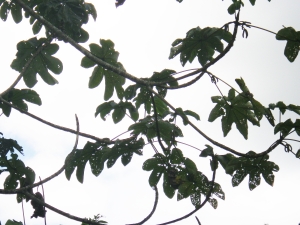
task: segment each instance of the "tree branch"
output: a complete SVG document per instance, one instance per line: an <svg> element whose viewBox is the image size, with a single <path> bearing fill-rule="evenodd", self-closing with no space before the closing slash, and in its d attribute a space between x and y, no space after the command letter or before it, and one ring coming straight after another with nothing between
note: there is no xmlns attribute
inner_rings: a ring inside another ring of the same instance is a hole
<svg viewBox="0 0 300 225"><path fill-rule="evenodd" d="M0 96L0 101L4 102L4 103L9 105L13 108L24 114L49 126L63 131L71 133L76 134L76 131L72 129L57 125L49 122L41 118L19 108L9 102L5 100ZM99 138L95 136L88 134L80 132L79 131L79 136L85 137L97 141L101 143L110 144L114 144L115 142L116 141L112 141L107 138ZM126 140L134 139L136 137L132 137L128 138L123 140Z"/></svg>
<svg viewBox="0 0 300 225"><path fill-rule="evenodd" d="M219 147L234 154L242 157L253 158L258 158L263 156L267 154L276 148L282 141L285 137L281 137L276 141L266 150L260 153L258 153L255 155L249 155L242 153L239 152L229 147L218 142L211 138L202 131L187 118L183 118L182 115L179 114L179 116L183 119L192 127L202 136L214 145ZM149 88L147 89L150 91L158 97L175 112L176 112L176 108L163 98L156 92L153 89Z"/></svg>
<svg viewBox="0 0 300 225"><path fill-rule="evenodd" d="M70 214L56 208L48 204L43 201L42 201L26 191L21 192L28 197L41 205L42 205L49 209L53 211L70 219L81 222L88 224L99 225L103 225L105 224L95 222L90 220L81 218L76 216L74 216Z"/></svg>
<svg viewBox="0 0 300 225"><path fill-rule="evenodd" d="M129 225L141 225L143 224L151 218L155 211L157 206L158 200L158 190L156 186L153 186L153 187L155 191L155 199L153 208L149 215L144 219L140 222L139 223L131 224L126 224Z"/></svg>

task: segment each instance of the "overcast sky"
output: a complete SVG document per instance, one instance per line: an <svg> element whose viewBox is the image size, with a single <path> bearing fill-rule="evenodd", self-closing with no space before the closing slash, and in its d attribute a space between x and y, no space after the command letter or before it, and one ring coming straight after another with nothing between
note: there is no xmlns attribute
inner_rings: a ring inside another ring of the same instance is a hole
<svg viewBox="0 0 300 225"><path fill-rule="evenodd" d="M90 18L89 24L83 27L90 33L90 40L83 45L87 47L89 43L99 43L99 39L111 39L115 44L115 49L120 52L119 60L128 72L138 77L150 77L154 71L160 71L166 68L178 71L200 67L199 63L187 64L183 69L177 56L174 60L168 60L171 43L177 38L183 38L188 30L197 26L204 27L219 27L235 18L227 13L227 8L232 2L228 0L184 0L181 4L174 0L127 0L124 5L116 9L113 0L92 1L99 13L96 23ZM99 177L93 176L87 163L83 185L78 182L75 175L68 181L63 174L44 185L46 202L68 213L81 217L92 217L99 212L110 225L121 225L138 222L148 215L152 208L155 194L148 184L149 173L141 169L143 162L153 155L153 150L146 146L143 157L135 155L128 167L123 167L120 160L110 169L105 169ZM279 147L271 153L270 159L279 165L280 171L276 173L274 187L269 186L262 178L261 185L251 192L248 187L248 176L239 187L232 187L230 176L225 174L221 168L217 171L216 180L222 187L226 195L225 201L218 199L219 205L215 211L208 203L193 216L177 224L196 224L195 215L200 219L202 225L228 224L233 225L280 225L284 224L297 225L300 221L299 211L300 163L292 154L285 153L283 148ZM283 54L285 42L276 40L272 34L251 27L248 39L243 39L240 31L233 49L220 61L209 70L237 88L234 78L243 77L254 97L266 105L280 101L290 104L300 105L299 92L299 80L300 62L298 57L293 64L287 60ZM70 128L75 129L74 113L79 116L80 130L102 138L107 137L112 138L127 130L131 121L125 121L115 126L109 116L105 122L94 116L95 108L103 102L104 84L92 90L88 89L88 81L93 69L84 69L80 67L82 55L68 45L60 42L60 49L56 55L63 62L64 68L63 73L54 77L59 81L58 85L48 86L40 79L34 88L40 95L43 103L41 107L29 104L29 112L53 123ZM44 125L13 110L9 119L2 115L0 119L0 130L6 138L16 139L24 149L25 156L21 158L26 164L35 170L37 177L45 178L57 171L63 165L65 158L74 145L75 136ZM213 105L209 97L220 94L206 76L191 88L170 92L166 99L176 107L193 110L199 113L201 121L193 121L209 136L241 152L252 150L259 152L267 149L278 137L273 135L273 129L264 118L260 128L250 126L247 142L236 130L234 125L227 138L223 137L220 120L210 123L206 120ZM254 8L245 0L245 6L242 10L240 19L270 30L276 32L284 26L291 26L300 31L299 16L300 2L296 0L274 1L258 0ZM0 92L6 89L17 77L18 73L9 67L15 56L17 42L33 37L28 20L24 19L20 24L15 25L10 16L7 22L0 22L0 58ZM177 203L176 196L170 200L163 194L161 181L158 186L160 191L158 207L153 217L147 224L162 223L183 216L194 209L188 198ZM9 219L23 221L21 204L17 204L15 195L0 195L0 220L3 224ZM195 159L198 168L210 178L211 174L208 160L198 158L200 151L184 146L178 146L184 151L184 155ZM181 140L204 150L206 144L211 144L189 127L183 127L185 137ZM47 209L47 225L73 225L81 223L65 218ZM25 203L26 224L36 225L44 224L43 219L29 219L33 212L30 203ZM78 148L82 148L88 140L80 137ZM223 93L227 94L229 88L220 83ZM291 117L295 119L295 115L286 113L281 120ZM3 173L0 177L1 186L7 174ZM16 88L25 88L22 80ZM226 154L225 150L215 149L220 154ZM293 144L295 152L300 146ZM274 115L278 122L278 111Z"/></svg>

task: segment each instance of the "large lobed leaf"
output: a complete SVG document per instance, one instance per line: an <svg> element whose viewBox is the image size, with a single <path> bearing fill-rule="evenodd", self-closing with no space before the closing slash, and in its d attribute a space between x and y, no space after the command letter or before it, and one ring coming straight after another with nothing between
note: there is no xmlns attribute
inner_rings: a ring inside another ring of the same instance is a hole
<svg viewBox="0 0 300 225"><path fill-rule="evenodd" d="M136 140L128 140L116 142L112 148L108 147L96 142L96 143L87 142L83 149L75 149L66 157L65 162L65 174L68 181L76 168L76 176L79 182L83 183L86 163L89 161L93 175L97 176L104 170L104 165L106 162L107 168L111 168L115 163L120 156L121 158L121 163L125 166L130 162L134 153L139 155L143 155L141 150L144 146L144 142L142 138Z"/></svg>
<svg viewBox="0 0 300 225"><path fill-rule="evenodd" d="M214 59L215 50L220 53L223 51L224 47L222 41L230 42L232 35L231 33L223 29L206 27L207 28L201 29L199 26L188 31L186 35L186 38L182 39L178 39L173 42L169 57L171 59L180 54L180 61L183 67L189 60L190 64L197 56L199 62L202 66Z"/></svg>
<svg viewBox="0 0 300 225"><path fill-rule="evenodd" d="M101 82L104 76L105 80L105 85L104 100L108 100L112 97L115 90L119 99L122 100L124 96L124 91L122 86L125 84L125 78L99 65L97 65L94 69L90 78L89 84L89 88L94 88L100 85ZM97 57L105 62L110 64L122 71L126 71L123 66L118 60L119 53L114 49L114 43L110 40L99 39L101 46L93 43L89 45L91 53ZM95 62L85 56L81 62L81 67L88 68L93 67L97 64Z"/></svg>
<svg viewBox="0 0 300 225"><path fill-rule="evenodd" d="M62 62L58 59L52 56L54 54L58 51L59 47L57 44L49 44L42 48L42 49L39 53L33 60L28 67L23 75L23 79L26 85L31 88L37 83L36 74L38 73L41 77L47 84L52 85L59 83L49 72L49 70L56 74L60 74L62 72L63 68ZM17 44L17 49L18 51L16 55L17 57L13 61L10 67L14 69L20 73L29 59L30 60L32 57L41 46L45 44L47 40L44 38L37 40L36 38L32 38L27 41L22 41Z"/></svg>
<svg viewBox="0 0 300 225"><path fill-rule="evenodd" d="M41 100L39 96L34 90L26 89L21 89L21 90L13 88L9 92L2 96L3 99L7 101L12 103L12 104L25 111L28 111L28 107L25 101L30 102L37 105L41 105L42 104ZM5 115L8 117L10 114L11 110L11 106L6 104L2 102L0 102L0 107Z"/></svg>

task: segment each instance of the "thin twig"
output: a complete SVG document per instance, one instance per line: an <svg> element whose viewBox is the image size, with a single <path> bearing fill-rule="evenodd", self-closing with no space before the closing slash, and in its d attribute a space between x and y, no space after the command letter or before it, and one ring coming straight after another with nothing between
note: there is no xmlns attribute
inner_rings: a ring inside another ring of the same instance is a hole
<svg viewBox="0 0 300 225"><path fill-rule="evenodd" d="M155 191L155 199L153 208L149 215L144 219L141 222L132 224L126 224L129 225L141 225L143 224L151 218L155 211L158 203L158 190L156 186L153 186L153 187Z"/></svg>
<svg viewBox="0 0 300 225"><path fill-rule="evenodd" d="M57 125L49 122L35 115L21 109L16 106L5 100L0 96L0 101L4 102L4 103L9 105L13 108L24 114L49 126L63 131L71 133L76 134L76 131L72 129ZM88 134L80 132L79 131L79 136L86 137L101 143L110 144L114 144L115 142L116 141L112 141L106 138L99 138L95 136ZM128 138L123 140L130 140L135 138L136 137L132 137Z"/></svg>

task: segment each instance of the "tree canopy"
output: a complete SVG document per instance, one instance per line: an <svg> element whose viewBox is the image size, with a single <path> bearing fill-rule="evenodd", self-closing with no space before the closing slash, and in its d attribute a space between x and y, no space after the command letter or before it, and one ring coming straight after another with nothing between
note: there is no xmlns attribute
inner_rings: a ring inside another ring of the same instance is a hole
<svg viewBox="0 0 300 225"><path fill-rule="evenodd" d="M107 176L109 169L118 168L122 175L119 190L126 193L126 188L134 192L136 184L147 182L152 194L152 201L141 201L143 205L147 205L148 213L121 223L126 224L169 224L184 220L210 204L215 210L226 195L219 176L228 176L233 187L246 183L250 191L258 189L262 182L272 187L279 170L280 158L271 156L277 152L288 152L290 163L300 159L300 151L298 146L300 131L300 107L296 98L288 102L277 99L271 102L261 101L252 84L265 85L264 95L285 95L272 87L272 81L264 79L259 70L252 78L243 75L247 69L238 67L239 59L234 59L241 75L230 81L227 74L236 69L227 67L224 63L242 38L248 40L254 30L268 33L270 40L277 40L279 44L284 43L282 50L285 62L296 64L300 43L300 32L290 26L284 26L275 32L245 20L242 13L246 7L257 6L255 0L245 2L238 0L219 2L231 20L218 25L191 27L170 43L168 59L176 62L177 68L160 66L158 70L141 74L130 72L126 65L137 58L143 57L151 63L147 56L136 55L132 58L124 59L117 45L100 30L97 38L89 29L89 24L102 18L97 7L82 0L14 0L8 1L0 0L0 16L4 24L11 18L18 26L9 25L16 30L26 21L26 29L34 34L27 39L19 41L16 45L15 57L11 60L10 67L19 74L4 88L0 90L1 119L8 128L1 126L0 135L0 171L3 187L0 191L1 196L13 195L15 202L31 207L32 212L26 211L21 221L19 215L4 222L8 225L25 224L25 218L46 218L51 222L51 211L83 224L110 224L101 211L86 215L79 215L71 212L77 205L71 202L69 208L61 209L59 205L51 205L51 196L58 192L71 179L71 188L76 186L75 180L82 184L82 192L88 191L85 181L92 174L97 177ZM29 149L40 141L41 136L47 136L46 141L53 148L64 148L63 152L52 158L50 173L41 177L43 162L32 162L26 159L26 154L52 154L50 149L34 152ZM167 221L152 222L154 214L167 211L158 205L159 200L164 197L181 201L187 198L192 209L179 215L175 214ZM272 136L254 149L247 147L252 132ZM52 138L52 132L68 135L74 142L57 147L56 138ZM10 127L22 131L26 137L31 132L34 142L23 146L22 137L8 131ZM111 2L119 11L124 7L139 7L124 1ZM50 115L38 109L47 106L47 102L54 102L54 109ZM127 167L140 161L141 177ZM62 186L58 188L47 188L44 194L43 187L58 179ZM75 106L87 110L74 118L70 113ZM81 97L81 90L86 89L86 83L93 99ZM103 121L85 125L87 115ZM68 65L85 74L66 74ZM269 63L260 61L261 65L248 63L252 67L265 67ZM76 76L84 76L85 84L76 82ZM202 129L206 117L212 128ZM131 35L124 29L117 32L120 36ZM74 97L63 98L70 90L74 90ZM74 61L72 56L81 53L81 61ZM51 127L51 131L38 131L39 127ZM111 192L110 202L119 202ZM200 224L201 217L197 216L193 223ZM173 1L177 4L190 4L181 0ZM55 93L59 85L64 85L61 92ZM244 49L241 58L246 58L248 53ZM134 197L128 198L128 210ZM73 198L75 202L81 193L77 192ZM257 49L257 54L265 54L262 49ZM6 79L6 74L1 74L1 81ZM31 118L28 123L19 118ZM238 142L245 143L243 147L237 147ZM138 48L142 46L126 46L126 48ZM221 74L217 68L219 64L223 70ZM283 74L288 81L291 74ZM13 117L17 112L21 113L20 117ZM45 87L47 96L41 94ZM85 205L94 200L86 199ZM216 129L222 133L223 137L216 133ZM72 122L67 127L64 121ZM95 203L102 204L100 198ZM102 184L98 181L100 191ZM153 43L145 43L144 47ZM68 115L63 113L68 109Z"/></svg>

